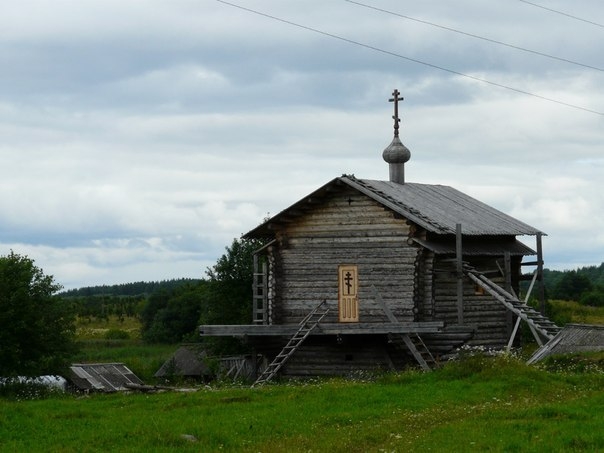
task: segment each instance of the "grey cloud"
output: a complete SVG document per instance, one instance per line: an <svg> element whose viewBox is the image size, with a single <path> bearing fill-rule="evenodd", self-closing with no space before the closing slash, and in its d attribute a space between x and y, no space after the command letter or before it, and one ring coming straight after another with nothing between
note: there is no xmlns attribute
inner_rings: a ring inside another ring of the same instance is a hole
<svg viewBox="0 0 604 453"><path fill-rule="evenodd" d="M0 23L0 135L0 254L10 247L28 253L69 286L199 275L221 255L232 239L256 226L268 212L276 213L342 172L382 180L388 173L380 154L392 137L392 105L387 102L393 87L402 91L402 140L413 152L406 171L412 181L453 185L548 232L545 258L559 266L601 262L604 251L603 239L588 241L602 230L601 207L601 146L604 136L601 117L502 89L210 2L133 2L101 1L79 2L7 1ZM517 88L603 111L602 77L598 72L526 55L340 2L280 2L255 0L245 5L297 22L391 51ZM508 2L480 5L465 0L454 4L432 1L404 5L393 1L379 2L385 8L505 41L596 63L603 51L599 31ZM575 7L592 16L601 9L598 2L586 1ZM576 257L568 251L571 237Z"/></svg>

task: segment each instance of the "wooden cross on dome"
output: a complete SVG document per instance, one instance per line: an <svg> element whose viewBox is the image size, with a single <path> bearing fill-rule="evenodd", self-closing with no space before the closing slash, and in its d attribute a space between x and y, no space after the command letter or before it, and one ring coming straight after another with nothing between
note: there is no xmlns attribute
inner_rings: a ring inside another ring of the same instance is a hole
<svg viewBox="0 0 604 453"><path fill-rule="evenodd" d="M394 120L394 136L397 137L399 136L399 127L400 119L398 113L398 104L399 100L404 100L404 98L403 97L399 97L400 93L396 88L392 93L393 97L388 101L390 102L394 102L394 114L392 117Z"/></svg>

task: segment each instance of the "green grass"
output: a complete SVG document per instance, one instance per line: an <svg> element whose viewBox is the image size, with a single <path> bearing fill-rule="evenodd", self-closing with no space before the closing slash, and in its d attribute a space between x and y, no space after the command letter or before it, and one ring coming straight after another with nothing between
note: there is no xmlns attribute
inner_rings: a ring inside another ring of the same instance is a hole
<svg viewBox="0 0 604 453"><path fill-rule="evenodd" d="M124 363L141 379L146 383L154 383L153 374L160 368L163 363L171 357L178 347L178 345L163 345L165 344L152 345L146 344L139 340L86 340L79 342L80 350L72 359L72 363L95 363L118 362Z"/></svg>
<svg viewBox="0 0 604 453"><path fill-rule="evenodd" d="M95 340L104 339L109 331L114 330L120 330L128 334L129 338L134 339L140 339L140 320L136 317L125 317L120 320L117 316L111 315L107 319L87 318L78 318L76 321L76 335L79 340Z"/></svg>
<svg viewBox="0 0 604 453"><path fill-rule="evenodd" d="M384 375L371 382L332 379L293 384L270 385L257 389L227 387L201 388L195 393L129 394L96 395L82 398L68 396L36 401L0 401L0 451L56 451L67 452L126 451L130 452L167 451L339 452L490 451L604 451L604 372L598 366L582 373L562 368L548 370L524 365L521 361L508 357L470 357L431 373L411 372ZM194 440L186 439L183 435L194 436Z"/></svg>
<svg viewBox="0 0 604 453"><path fill-rule="evenodd" d="M116 316L110 316L107 320L85 319L78 319L76 332L79 348L79 352L72 358L72 363L87 363L120 362L124 363L140 378L146 383L154 383L153 375L161 366L177 349L179 345L151 344L144 343L140 337L140 321L136 318L125 318L122 322ZM129 339L106 339L107 332L122 330L128 333Z"/></svg>
<svg viewBox="0 0 604 453"><path fill-rule="evenodd" d="M59 396L44 400L0 401L0 452L27 451L91 452L102 451L210 451L314 452L515 451L604 451L604 353L593 353L580 358L576 356L553 358L538 367L527 367L522 361L507 357L469 357L431 373L410 372L383 375L370 383L338 379L310 381L306 383L274 385L253 389L224 386L202 387L195 393L129 394L93 395L87 397ZM140 326L135 318L111 318L107 321L78 321L78 334L81 350L73 362L124 362L147 383L154 383L152 375L176 349L178 345L147 345L140 340ZM604 309L582 306L573 302L553 301L554 307L572 322L604 324ZM105 339L109 330L127 331L130 339L120 340Z"/></svg>
<svg viewBox="0 0 604 453"><path fill-rule="evenodd" d="M570 301L552 300L551 303L556 314L556 316L573 323L596 324L604 325L604 307L593 307L579 304L578 302Z"/></svg>

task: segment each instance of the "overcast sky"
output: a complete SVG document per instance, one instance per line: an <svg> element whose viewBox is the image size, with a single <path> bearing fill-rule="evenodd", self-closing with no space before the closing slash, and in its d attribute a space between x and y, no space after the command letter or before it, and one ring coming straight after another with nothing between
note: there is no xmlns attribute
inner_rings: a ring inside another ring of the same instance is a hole
<svg viewBox="0 0 604 453"><path fill-rule="evenodd" d="M200 278L235 238L342 173L370 179L388 179L388 167L380 155L392 138L392 90L398 87L405 99L401 106L401 140L412 152L405 171L407 181L451 185L549 234L543 241L546 268L567 269L604 262L604 9L601 0L533 0L538 4L576 17L556 13L519 0L427 0L423 1L367 0L363 3L391 13L341 0L232 0L236 4L270 16L264 16L213 0L52 0L2 0L0 10L0 256L13 251L27 255L66 288L187 277Z"/></svg>

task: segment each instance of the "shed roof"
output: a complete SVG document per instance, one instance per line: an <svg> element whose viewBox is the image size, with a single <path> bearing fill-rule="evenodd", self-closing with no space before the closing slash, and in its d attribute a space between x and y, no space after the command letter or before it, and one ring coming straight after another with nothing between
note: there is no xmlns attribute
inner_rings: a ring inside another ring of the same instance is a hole
<svg viewBox="0 0 604 453"><path fill-rule="evenodd" d="M135 384L142 385L143 383L124 363L94 363L92 364L74 364L70 366L68 380L74 384L79 390L109 392L127 390L126 384Z"/></svg>
<svg viewBox="0 0 604 453"><path fill-rule="evenodd" d="M529 359L528 363L535 363L551 355L587 352L604 351L604 325L572 324L567 324L557 335L544 345Z"/></svg>
<svg viewBox="0 0 604 453"><path fill-rule="evenodd" d="M329 182L314 192L247 233L244 237L266 237L272 235L270 225L293 215L299 214L310 208L315 201L328 195L336 186L344 184L362 193L428 231L437 234L455 234L457 224L462 224L462 233L467 236L534 235L541 233L539 230L449 186L414 183L399 184L394 182L386 181L359 179L349 175L344 175Z"/></svg>
<svg viewBox="0 0 604 453"><path fill-rule="evenodd" d="M189 377L197 377L208 376L212 374L211 369L203 362L207 355L204 350L198 348L193 346L182 346L174 353L172 357L167 360L154 375L154 377L168 377L171 375L175 375Z"/></svg>

